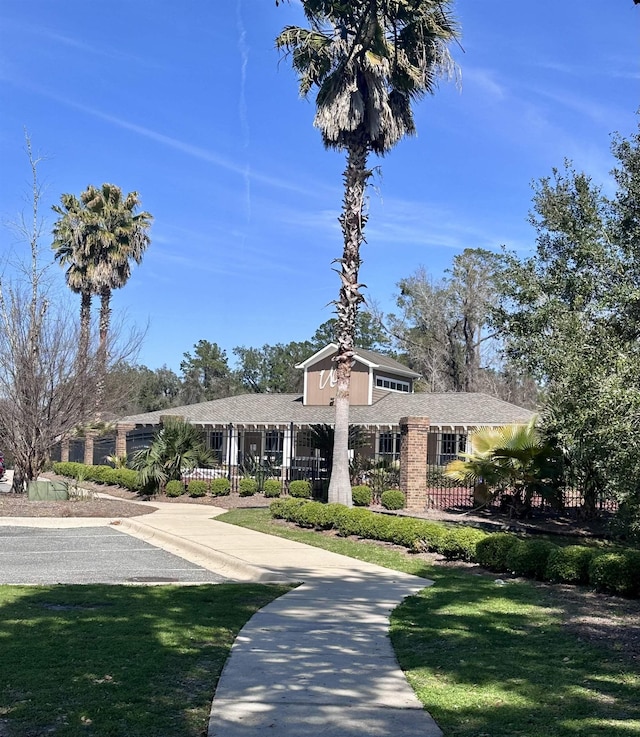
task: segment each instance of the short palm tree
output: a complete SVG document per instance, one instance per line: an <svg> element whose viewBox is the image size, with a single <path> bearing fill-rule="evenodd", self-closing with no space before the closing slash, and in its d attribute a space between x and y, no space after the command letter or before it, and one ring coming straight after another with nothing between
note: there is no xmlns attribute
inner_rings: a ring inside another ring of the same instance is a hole
<svg viewBox="0 0 640 737"><path fill-rule="evenodd" d="M314 126L319 127L325 147L346 152L347 161L344 177L344 197L340 221L344 241L343 256L338 260L341 285L336 307L338 321L337 336L334 462L329 489L329 501L352 504L348 457L349 394L357 311L363 298L359 281L360 247L364 239L366 186L372 173L368 166L369 153L384 155L404 136L415 132L411 103L428 93L434 92L438 78L454 68L447 45L457 37L457 27L448 13L448 0L303 0L302 7L311 28L286 27L276 40L277 48L291 56L293 68L298 73L301 95L306 97L313 89L317 90Z"/></svg>
<svg viewBox="0 0 640 737"><path fill-rule="evenodd" d="M538 417L534 416L526 425L516 424L497 427L481 427L470 434L471 451L462 453L460 458L448 464L444 472L447 477L467 483L474 483L476 490L476 502L487 503L494 493L508 492L512 495L515 507L529 509L533 495L539 493L549 501L556 500L558 488L554 480L560 457L556 450L545 439L536 425Z"/></svg>
<svg viewBox="0 0 640 737"><path fill-rule="evenodd" d="M214 459L210 451L206 448L201 431L191 424L179 418L165 418L162 428L156 434L150 446L137 451L132 456L131 467L139 472L140 481L143 488L147 493L154 493L163 491L168 481L181 479L183 473L197 467L207 467L213 464Z"/></svg>

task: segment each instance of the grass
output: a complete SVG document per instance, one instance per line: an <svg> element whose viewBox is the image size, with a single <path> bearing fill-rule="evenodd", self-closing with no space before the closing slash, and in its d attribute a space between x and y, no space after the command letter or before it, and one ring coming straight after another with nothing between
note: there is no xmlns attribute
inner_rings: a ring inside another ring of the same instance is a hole
<svg viewBox="0 0 640 737"><path fill-rule="evenodd" d="M33 737L50 733L58 737L200 737L206 730L211 701L223 665L239 629L260 608L289 589L281 586L223 584L192 587L134 587L98 585L80 586L22 587L0 586L0 734L4 737Z"/></svg>
<svg viewBox="0 0 640 737"><path fill-rule="evenodd" d="M422 703L448 737L640 737L640 675L637 662L613 649L584 642L562 625L563 613L557 596L525 581L497 585L493 576L476 575L459 568L438 566L401 551L373 543L330 537L316 532L288 527L271 520L267 510L235 510L216 519L310 544L367 561L433 579L436 584L407 599L392 615L390 634L399 662Z"/></svg>

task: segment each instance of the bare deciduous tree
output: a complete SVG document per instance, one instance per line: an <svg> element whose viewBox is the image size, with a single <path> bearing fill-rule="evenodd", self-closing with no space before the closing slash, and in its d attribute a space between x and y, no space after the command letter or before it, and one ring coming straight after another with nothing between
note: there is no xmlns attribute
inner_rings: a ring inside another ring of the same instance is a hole
<svg viewBox="0 0 640 737"><path fill-rule="evenodd" d="M53 446L76 427L87 421L86 408L94 409L90 397L94 396L100 369L95 348L91 349L81 372L79 329L67 300L56 292L48 271L52 261L41 258L40 240L44 229L38 212L42 194L38 178L38 167L42 160L34 155L28 135L26 145L31 172L31 209L28 217L23 214L16 226L20 239L29 243L29 256L23 259L18 254L10 265L11 276L0 285L0 441L14 461L13 492L24 492L29 481L36 479L44 468ZM125 349L119 352L118 359L132 350L140 339L135 335Z"/></svg>

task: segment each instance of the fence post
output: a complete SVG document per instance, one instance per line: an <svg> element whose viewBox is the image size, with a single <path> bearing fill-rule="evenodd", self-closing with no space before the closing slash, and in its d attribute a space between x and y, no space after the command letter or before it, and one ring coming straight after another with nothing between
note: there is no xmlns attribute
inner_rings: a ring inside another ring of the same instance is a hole
<svg viewBox="0 0 640 737"><path fill-rule="evenodd" d="M94 438L98 435L97 431L93 430L85 430L84 447L84 465L94 465Z"/></svg>
<svg viewBox="0 0 640 737"><path fill-rule="evenodd" d="M69 462L70 442L68 437L64 437L61 442L61 462Z"/></svg>
<svg viewBox="0 0 640 737"><path fill-rule="evenodd" d="M401 443L400 452L400 486L405 495L407 509L413 511L424 511L427 504L427 450L430 421L429 417L401 417L400 422Z"/></svg>
<svg viewBox="0 0 640 737"><path fill-rule="evenodd" d="M127 456L127 435L129 431L135 429L135 423L118 423L116 427L115 455L118 457L122 457Z"/></svg>

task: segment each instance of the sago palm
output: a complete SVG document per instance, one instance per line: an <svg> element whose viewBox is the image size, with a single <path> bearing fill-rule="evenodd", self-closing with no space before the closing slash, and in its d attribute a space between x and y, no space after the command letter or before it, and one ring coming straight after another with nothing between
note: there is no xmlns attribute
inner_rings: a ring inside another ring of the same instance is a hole
<svg viewBox="0 0 640 737"><path fill-rule="evenodd" d="M404 136L415 132L412 103L435 89L439 76L450 73L453 67L447 45L457 37L457 28L449 13L450 0L301 0L310 28L287 26L276 40L276 46L290 57L299 78L301 96L317 90L315 124L320 130L325 147L345 152L347 160L344 176L344 197L340 220L344 244L342 257L337 260L341 285L336 307L338 321L337 336L334 461L329 490L329 500L351 505L348 456L349 392L357 312L363 298L359 281L360 247L364 239L366 186L372 173L368 166L369 153L384 155Z"/></svg>

